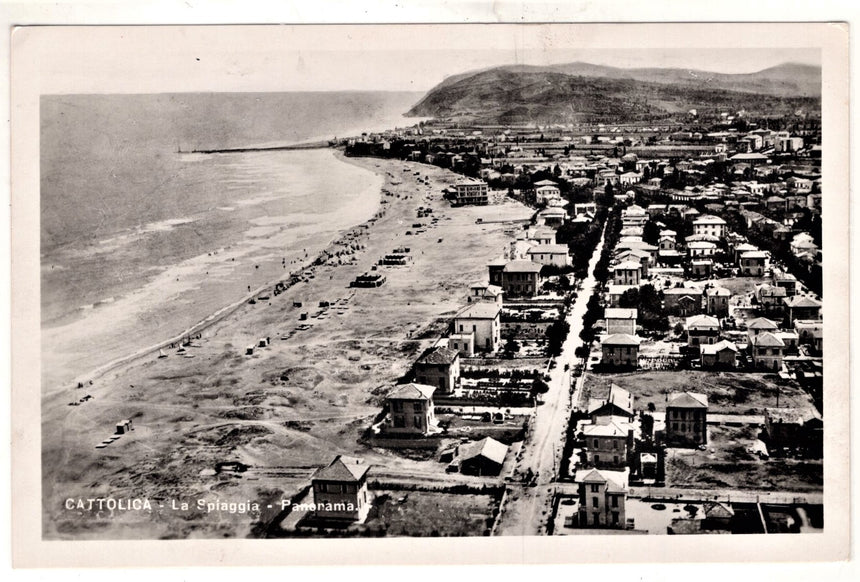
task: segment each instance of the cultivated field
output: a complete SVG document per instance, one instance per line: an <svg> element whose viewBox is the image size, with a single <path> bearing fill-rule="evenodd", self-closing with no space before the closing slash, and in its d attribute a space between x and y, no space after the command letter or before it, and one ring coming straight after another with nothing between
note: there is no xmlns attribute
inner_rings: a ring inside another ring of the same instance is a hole
<svg viewBox="0 0 860 582"><path fill-rule="evenodd" d="M761 414L766 407L790 407L807 410L814 407L810 396L793 381L783 380L772 374L683 370L679 371L646 371L618 373L587 374L580 405L584 406L590 397L600 397L606 394L610 385L614 383L631 392L635 398L635 409L646 411L650 402L658 412L664 410L667 396L670 392L691 391L708 395L709 412L729 414Z"/></svg>
<svg viewBox="0 0 860 582"><path fill-rule="evenodd" d="M749 489L784 491L820 491L823 485L823 469L821 461L796 461L788 459L760 459L746 451L757 437L758 428L749 427L708 426L708 441L707 450L671 448L667 450L666 465L666 485L670 487Z"/></svg>
<svg viewBox="0 0 860 582"><path fill-rule="evenodd" d="M455 494L443 492L421 491L380 490L374 492L376 497L365 527L371 530L382 530L388 536L413 536L417 537L438 536L488 536L499 501L498 496L475 494Z"/></svg>

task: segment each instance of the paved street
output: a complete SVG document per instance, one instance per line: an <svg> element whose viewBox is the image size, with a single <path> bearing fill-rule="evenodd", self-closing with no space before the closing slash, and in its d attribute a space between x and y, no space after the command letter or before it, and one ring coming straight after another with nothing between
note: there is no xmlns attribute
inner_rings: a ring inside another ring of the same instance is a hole
<svg viewBox="0 0 860 582"><path fill-rule="evenodd" d="M534 535L544 533L554 490L553 482L557 473L572 401L570 368L576 363L575 349L581 344L580 334L587 305L596 284L594 270L601 254L606 226L589 262L588 274L567 317L570 330L554 369L550 371L550 389L544 396L543 404L538 406L530 432L524 444L522 459L518 465L515 474L521 477L531 471L537 478L535 487L525 487L512 490L499 521L496 535Z"/></svg>

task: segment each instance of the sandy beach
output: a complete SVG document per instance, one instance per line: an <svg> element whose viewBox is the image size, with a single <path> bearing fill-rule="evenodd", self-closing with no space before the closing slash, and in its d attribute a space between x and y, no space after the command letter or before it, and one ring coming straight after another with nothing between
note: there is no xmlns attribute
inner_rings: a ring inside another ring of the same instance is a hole
<svg viewBox="0 0 860 582"><path fill-rule="evenodd" d="M347 230L314 265L303 270L296 283L277 295L241 306L208 328L182 352L169 348L165 359L154 354L114 369L84 388L64 387L43 397L43 470L44 530L46 537L109 538L210 537L251 535L260 514L187 512L182 520L156 506L151 513L131 512L83 518L63 506L67 497L111 496L115 498L252 500L261 503L297 493L314 469L338 453L359 454L376 466L406 469L434 462L409 460L386 451L367 449L358 439L380 409L385 395L408 369L416 355L443 334L453 313L465 303L469 284L486 277L485 263L499 255L521 225L502 222L476 225L476 220L515 220L530 217L530 210L513 202L485 207L450 208L440 191L457 176L432 166L374 159L345 160L376 173L383 182L380 209L368 222ZM349 283L397 247L409 247L414 261L405 266L377 267L388 279L382 287L372 289L350 288ZM113 433L116 422L131 418L136 430L101 449L94 447ZM213 473L217 463L238 461L251 467L246 473ZM246 356L246 348L262 338L270 338L270 344ZM417 218L418 207L433 208L429 217ZM87 394L93 398L71 407Z"/></svg>
<svg viewBox="0 0 860 582"><path fill-rule="evenodd" d="M381 178L369 171L340 162L334 150L205 156L183 155L180 163L190 174L182 183L197 182L210 173L213 186L198 185L197 190L224 190L232 193L230 201L222 194L189 216L151 222L106 237L94 244L68 247L43 259L43 269L65 268L68 272L43 274L43 319L53 313L65 314L55 321L42 321L43 393L49 393L91 379L94 370L175 337L211 315L247 300L249 292L269 286L306 266L344 230L371 217L379 205ZM95 301L75 310L74 300Z"/></svg>

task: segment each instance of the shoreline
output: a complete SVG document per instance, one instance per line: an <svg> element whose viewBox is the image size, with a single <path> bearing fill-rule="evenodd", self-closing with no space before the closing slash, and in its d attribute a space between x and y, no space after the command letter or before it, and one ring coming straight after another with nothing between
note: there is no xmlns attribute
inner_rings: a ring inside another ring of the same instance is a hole
<svg viewBox="0 0 860 582"><path fill-rule="evenodd" d="M255 468L255 479L236 481L228 496L258 500L274 487L288 495L304 486L305 473L294 468L324 465L333 453L356 455L388 471L424 471L429 461L395 456L369 448L360 437L378 412L388 390L408 371L416 356L442 336L451 316L466 303L469 283L486 274L486 264L503 250L530 210L511 200L492 207L451 208L440 192L456 175L433 166L375 158L343 159L383 177L382 196L375 224L345 229L340 237L347 246L327 246L305 273L310 275L275 298L222 314L187 351L163 359L142 359L115 368L85 392L70 390L42 400L43 522L47 538L62 539L82 523L55 506L71 493L159 497L180 495L224 495L220 481L207 476L212 467L228 459ZM190 527L201 537L220 536L227 529L237 536L247 535L246 521L162 520L129 513L107 524L94 523L74 531L77 539L122 532L139 539L165 536L185 537ZM408 265L378 267L388 280L380 289L350 288L355 276L371 271L382 256L404 245L411 248L412 261ZM118 420L133 419L135 431L104 448L96 448L102 434L111 435ZM270 335L272 343L246 354L246 347ZM484 225L475 221L490 214L510 221ZM68 397L93 396L77 406L68 406ZM415 217L421 207L432 209L431 217ZM418 233L412 225L417 219L425 224ZM418 180L419 171L431 184Z"/></svg>
<svg viewBox="0 0 860 582"><path fill-rule="evenodd" d="M382 209L382 193L385 183L384 174L382 170L351 163L341 149L325 147L319 149L331 149L334 158L343 163L348 163L371 172L381 181L376 190L375 212L371 218L336 231L334 235L317 255L308 259L288 273L266 282L231 303L204 317L175 335L114 359L85 373L80 373L71 380L52 389L47 389L43 386L42 397L48 397L67 389L72 388L94 381L123 366L132 364L174 344L178 344L191 336L199 334L228 317L257 296L267 292L273 293L276 287L283 284L286 291L307 275L309 270L331 257L332 247L339 246L354 230L367 228L380 217Z"/></svg>

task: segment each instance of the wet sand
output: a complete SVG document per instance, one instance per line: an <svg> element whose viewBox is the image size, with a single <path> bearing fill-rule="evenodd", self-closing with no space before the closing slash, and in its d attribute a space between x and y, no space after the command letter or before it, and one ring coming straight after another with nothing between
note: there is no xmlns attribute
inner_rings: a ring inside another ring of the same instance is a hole
<svg viewBox="0 0 860 582"><path fill-rule="evenodd" d="M218 161L201 155L186 162L201 171L212 171L216 188L231 188L232 182L242 182L230 206L219 206L193 216L150 223L79 249L70 249L42 262L51 269L56 261L77 272L43 276L43 291L67 302L78 297L99 297L97 303L57 321L42 324L42 387L45 394L94 378L105 365L175 340L182 332L208 317L246 300L250 291L266 287L300 270L346 229L369 218L377 210L381 177L340 162L332 150L315 151L219 156ZM319 179L310 175L295 175L303 171L329 174ZM212 247L200 246L208 240L223 244ZM43 313L57 310L43 304ZM289 180L287 187L277 184Z"/></svg>
<svg viewBox="0 0 860 582"><path fill-rule="evenodd" d="M61 507L68 496L95 496L240 500L282 499L303 487L315 467L327 462L337 453L358 454L377 466L444 476L444 466L432 461L414 461L383 450L370 449L358 442L396 380L408 370L415 356L442 335L455 311L465 303L470 282L486 278L486 262L498 256L521 226L510 223L476 224L476 220L522 219L530 216L530 210L512 201L499 206L452 208L441 198L441 188L457 178L451 173L426 165L371 159L349 159L350 163L381 173L385 180L380 216L369 224L350 229L322 263L304 270L302 281L266 301L245 304L210 327L182 353L170 349L166 358L149 357L115 369L84 389L66 388L43 398L43 486L45 536L65 538L242 537L249 535L260 515L191 513L181 514L158 508L150 512L126 512L109 519L80 516ZM388 280L377 289L349 288L354 277L370 270L381 256L401 246L409 246L414 261L406 266L377 268ZM93 448L124 418L133 418L136 430L102 449ZM218 461L240 461L253 467L242 475L209 475ZM246 356L246 347L268 336L271 344ZM417 218L418 206L434 208L430 217ZM95 398L76 406L67 405L85 394ZM430 186L418 182L415 172L430 177Z"/></svg>

